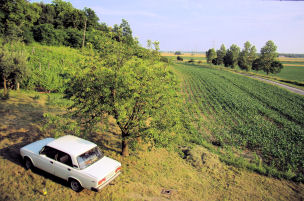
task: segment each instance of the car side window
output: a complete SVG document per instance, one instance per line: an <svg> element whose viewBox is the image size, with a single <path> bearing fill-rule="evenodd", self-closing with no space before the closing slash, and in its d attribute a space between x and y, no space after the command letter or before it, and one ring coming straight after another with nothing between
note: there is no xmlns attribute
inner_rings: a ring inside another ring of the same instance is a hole
<svg viewBox="0 0 304 201"><path fill-rule="evenodd" d="M45 146L43 150L42 150L40 154L43 154L52 159L55 159L56 153L57 155L57 150L53 148L46 146Z"/></svg>
<svg viewBox="0 0 304 201"><path fill-rule="evenodd" d="M73 167L72 161L70 155L60 151L59 150L56 160L71 167Z"/></svg>

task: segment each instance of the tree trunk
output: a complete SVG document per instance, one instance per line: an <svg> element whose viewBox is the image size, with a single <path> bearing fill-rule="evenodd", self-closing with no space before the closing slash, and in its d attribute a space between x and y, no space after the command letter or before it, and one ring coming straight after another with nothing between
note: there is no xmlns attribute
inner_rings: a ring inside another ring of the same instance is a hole
<svg viewBox="0 0 304 201"><path fill-rule="evenodd" d="M123 138L122 143L122 156L125 156L123 157L128 156L129 156L129 155L128 140L127 140Z"/></svg>
<svg viewBox="0 0 304 201"><path fill-rule="evenodd" d="M85 19L85 23L83 35L82 48L84 48L85 42L86 26L87 26L87 19Z"/></svg>
<svg viewBox="0 0 304 201"><path fill-rule="evenodd" d="M16 89L18 92L20 88L20 84L17 80L16 82Z"/></svg>
<svg viewBox="0 0 304 201"><path fill-rule="evenodd" d="M7 93L7 81L4 77L3 79L4 93L5 96Z"/></svg>
<svg viewBox="0 0 304 201"><path fill-rule="evenodd" d="M142 140L141 136L139 136L136 138L138 143L141 144L142 144Z"/></svg>

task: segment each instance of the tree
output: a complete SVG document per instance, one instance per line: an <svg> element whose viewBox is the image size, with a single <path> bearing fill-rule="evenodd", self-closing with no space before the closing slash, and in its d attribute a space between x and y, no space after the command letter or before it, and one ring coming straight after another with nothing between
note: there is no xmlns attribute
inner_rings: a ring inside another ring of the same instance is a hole
<svg viewBox="0 0 304 201"><path fill-rule="evenodd" d="M211 48L213 49L209 49L206 53L207 61L207 63L211 64L213 62L211 61L217 58L217 55L214 48Z"/></svg>
<svg viewBox="0 0 304 201"><path fill-rule="evenodd" d="M181 51L177 51L173 54L178 55L182 55Z"/></svg>
<svg viewBox="0 0 304 201"><path fill-rule="evenodd" d="M87 19L87 30L92 29L92 28L97 29L98 27L98 23L99 19L95 12L95 11L90 8L86 8L85 6L84 10L83 10Z"/></svg>
<svg viewBox="0 0 304 201"><path fill-rule="evenodd" d="M222 44L219 50L216 51L217 57L217 62L216 60L217 65L220 65L224 64L224 58L226 54L226 49L224 45L225 44Z"/></svg>
<svg viewBox="0 0 304 201"><path fill-rule="evenodd" d="M123 42L128 44L132 44L134 41L132 34L132 31L130 26L127 21L128 20L122 19L122 21L120 25L118 26L116 23L114 26L113 31L115 35L114 34L114 39L119 42Z"/></svg>
<svg viewBox="0 0 304 201"><path fill-rule="evenodd" d="M23 33L25 29L31 28L38 19L40 15L41 9L40 7L35 4L32 4L24 0L13 0L15 1L7 0L2 0L0 4L0 28L3 35L10 40L17 40L24 39L21 37L24 37Z"/></svg>
<svg viewBox="0 0 304 201"><path fill-rule="evenodd" d="M158 113L163 113L164 107L173 99L176 94L175 88L176 82L171 73L160 63L156 63L149 60L143 60L139 58L133 57L129 53L127 44L114 42L104 41L109 46L104 46L104 52L100 56L101 63L96 60L86 64L86 68L73 79L70 84L69 93L75 104L71 107L75 112L75 115L79 118L79 122L87 128L92 128L98 121L103 121L106 116L110 115L114 117L122 135L122 156L129 156L128 146L129 148L129 143L133 142L139 137L143 137L156 135L156 130L166 130L169 126L160 126L160 121L171 121L169 117L162 116L162 119L157 117ZM162 135L162 132L157 132L157 135Z"/></svg>
<svg viewBox="0 0 304 201"><path fill-rule="evenodd" d="M238 62L239 55L240 51L240 49L237 45L233 44L232 44L229 49L228 49L225 57L224 58L224 63L226 67L230 66L231 68L235 68L237 66Z"/></svg>
<svg viewBox="0 0 304 201"><path fill-rule="evenodd" d="M190 63L194 63L196 61L192 58L187 62Z"/></svg>
<svg viewBox="0 0 304 201"><path fill-rule="evenodd" d="M0 74L3 81L4 91L4 95L8 94L7 93L7 83L9 80L13 80L16 84L16 88L19 89L19 82L26 76L27 72L27 56L26 52L22 49L19 48L23 46L19 43L8 43L10 44L6 44L0 48Z"/></svg>
<svg viewBox="0 0 304 201"><path fill-rule="evenodd" d="M177 56L177 60L179 61L183 61L183 58L181 56Z"/></svg>
<svg viewBox="0 0 304 201"><path fill-rule="evenodd" d="M255 62L255 69L262 70L267 73L267 76L270 73L276 73L280 72L283 67L283 66L280 62L276 60L278 55L277 51L276 53L277 47L272 40L270 40L266 42L265 46L261 48L261 53L259 58L258 61ZM258 67L256 67L257 64L261 65Z"/></svg>
<svg viewBox="0 0 304 201"><path fill-rule="evenodd" d="M54 24L56 16L56 13L54 5L50 4L45 4L41 2L37 4L37 5L41 7L41 11L42 10L39 18L37 22L36 21L36 25L43 24Z"/></svg>
<svg viewBox="0 0 304 201"><path fill-rule="evenodd" d="M257 58L257 55L255 46L252 46L248 40L244 45L244 48L239 55L238 64L240 68L247 71L251 70L253 61Z"/></svg>

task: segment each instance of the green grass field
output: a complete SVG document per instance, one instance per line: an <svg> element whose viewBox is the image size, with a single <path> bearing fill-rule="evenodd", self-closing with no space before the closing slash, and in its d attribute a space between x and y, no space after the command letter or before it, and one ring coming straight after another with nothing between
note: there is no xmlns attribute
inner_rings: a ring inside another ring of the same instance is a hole
<svg viewBox="0 0 304 201"><path fill-rule="evenodd" d="M304 65L303 67L299 66L284 66L284 67L280 73L272 75L270 74L268 75L272 76L277 77L288 80L292 80L302 82L304 82ZM266 73L259 71L260 72L252 71L254 72L262 75L266 75Z"/></svg>
<svg viewBox="0 0 304 201"><path fill-rule="evenodd" d="M188 101L194 105L193 118L196 119L198 126L207 139L220 146L227 145L236 146L244 150L251 150L261 157L265 163L280 170L288 173L291 177L296 175L297 178L303 180L304 154L304 97L293 94L283 89L262 82L229 72L213 68L205 67L200 65L180 64L175 64L175 68L183 78L183 91L188 97Z"/></svg>

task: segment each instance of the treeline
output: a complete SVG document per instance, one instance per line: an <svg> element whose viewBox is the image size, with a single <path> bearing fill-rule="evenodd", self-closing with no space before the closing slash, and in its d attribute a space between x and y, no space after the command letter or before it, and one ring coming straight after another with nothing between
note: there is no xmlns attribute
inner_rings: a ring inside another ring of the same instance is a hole
<svg viewBox="0 0 304 201"><path fill-rule="evenodd" d="M264 47L262 47L259 56L257 53L256 47L248 41L244 44L244 48L242 50L236 45L233 43L227 51L223 43L219 50L215 51L214 47L206 52L207 62L208 63L216 65L223 65L227 67L236 68L237 66L241 69L246 71L255 70L257 71L262 70L268 74L271 73L279 73L283 67L282 63L277 60L278 54L276 51L277 47L273 41L267 41Z"/></svg>
<svg viewBox="0 0 304 201"><path fill-rule="evenodd" d="M15 40L20 40L28 44L35 41L48 45L61 45L79 48L88 43L92 44L94 48L99 49L98 40L102 35L106 35L118 41L122 41L128 43L134 43L135 41L132 36L132 31L127 21L123 19L121 25L114 25L114 28L109 27L104 23L100 23L99 19L94 10L87 8L80 10L73 7L71 3L60 0L54 0L51 4L37 3L30 3L25 0L2 0L0 6L0 35L8 41Z"/></svg>

